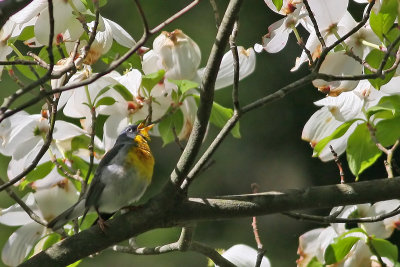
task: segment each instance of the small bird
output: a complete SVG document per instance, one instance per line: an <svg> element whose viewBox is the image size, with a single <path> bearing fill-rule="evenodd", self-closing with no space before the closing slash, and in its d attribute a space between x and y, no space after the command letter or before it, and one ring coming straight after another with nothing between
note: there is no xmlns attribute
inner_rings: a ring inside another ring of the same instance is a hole
<svg viewBox="0 0 400 267"><path fill-rule="evenodd" d="M48 227L56 231L69 221L83 215L83 220L88 211L96 211L99 217L98 224L104 232L104 220L100 213L111 214L141 198L152 179L154 164L154 159L148 144L150 140L148 132L154 125L145 126L143 122L138 125L131 125L124 129L117 139L112 149L106 153L100 162L87 192L76 204L49 222Z"/></svg>

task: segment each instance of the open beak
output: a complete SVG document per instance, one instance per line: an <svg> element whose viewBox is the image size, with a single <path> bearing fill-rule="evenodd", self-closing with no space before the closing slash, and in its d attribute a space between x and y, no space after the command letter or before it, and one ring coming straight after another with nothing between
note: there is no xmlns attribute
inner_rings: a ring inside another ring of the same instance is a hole
<svg viewBox="0 0 400 267"><path fill-rule="evenodd" d="M138 127L139 133L141 135L147 139L150 140L150 137L148 133L154 126L154 124L149 125L145 127L144 123L140 123Z"/></svg>

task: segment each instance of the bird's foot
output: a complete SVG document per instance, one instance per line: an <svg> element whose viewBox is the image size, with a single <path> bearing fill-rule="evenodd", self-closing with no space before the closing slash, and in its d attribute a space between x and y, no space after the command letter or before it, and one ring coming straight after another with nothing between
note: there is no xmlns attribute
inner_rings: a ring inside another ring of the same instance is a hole
<svg viewBox="0 0 400 267"><path fill-rule="evenodd" d="M108 226L107 222L103 218L99 217L97 222L99 226L103 233L107 232L106 231L106 229Z"/></svg>

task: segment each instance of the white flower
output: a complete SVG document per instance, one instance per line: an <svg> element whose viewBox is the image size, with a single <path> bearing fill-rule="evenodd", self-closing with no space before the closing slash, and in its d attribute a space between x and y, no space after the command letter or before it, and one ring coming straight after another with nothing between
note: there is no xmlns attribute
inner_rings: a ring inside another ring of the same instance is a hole
<svg viewBox="0 0 400 267"><path fill-rule="evenodd" d="M313 114L304 126L302 134L302 139L310 142L311 147L314 148L318 142L332 134L344 122L359 118L360 119L366 119L362 109L367 109L372 106L376 105L380 99L385 94L376 90L370 85L368 81L361 81L357 87L357 88L352 91L343 93L336 97L330 96L316 102L315 104L323 107ZM339 155L345 151L347 146L347 139L361 121L355 121L350 127L344 135L339 138L330 141L321 152L319 158L323 161L328 161L333 159L333 156L329 148L330 144L334 148L335 152Z"/></svg>
<svg viewBox="0 0 400 267"><path fill-rule="evenodd" d="M191 80L200 83L204 72L205 68L198 69L200 62L200 51L197 45L191 38L187 36L180 30L176 30L170 33L164 32L156 38L153 44L153 49L145 54L142 66L145 74L153 73L161 69L165 69L165 80L153 88L151 94L157 98L155 99L163 104L161 106L167 107L172 103L171 94L177 87L173 84L169 83L167 79L184 80ZM193 98L189 96L180 104L180 108L184 115L184 122L182 130L178 134L179 139L184 139L188 137L192 128L197 110L197 106ZM228 51L222 59L215 86L216 90L233 84L233 59L232 52ZM240 69L239 76L240 80L248 76L254 71L255 65L255 54L252 48L246 50L239 46L238 48ZM157 133L157 127L155 127L153 133ZM193 90L191 93L197 93ZM163 96L165 98L159 97L156 96Z"/></svg>
<svg viewBox="0 0 400 267"><path fill-rule="evenodd" d="M44 138L48 132L50 126L47 117L48 116L47 111L43 111L41 115L38 114L30 115L26 113L22 113L17 116L10 117L11 127L6 136L7 144L5 147L5 154L12 156L8 166L8 175L10 179L14 177L31 164L33 160L37 155L44 143ZM55 124L53 135L54 140L49 147L51 151L57 158L64 157L64 152L57 144L58 141L63 141L70 140L74 137L84 134L84 131L78 127L68 122L58 120ZM46 152L39 162L39 165L50 160L50 154ZM19 121L14 123L13 121Z"/></svg>
<svg viewBox="0 0 400 267"><path fill-rule="evenodd" d="M249 267L254 266L256 265L257 257L257 251L251 247L243 244L238 244L233 246L227 250L222 254L222 256L238 267ZM269 259L265 256L263 256L260 267L270 267L271 265Z"/></svg>
<svg viewBox="0 0 400 267"><path fill-rule="evenodd" d="M89 132L91 120L91 111L89 106L83 103L88 104L94 100L99 92L104 88L112 85L117 83L116 78L120 76L118 72L114 71L110 73L101 77L94 82L86 86L82 86L75 89L64 92L61 94L59 102L59 109L65 105L63 112L67 116L75 118L83 118L81 121L82 126L85 130ZM71 85L78 82L82 81L92 76L90 67L86 66L84 70L76 73L70 80L66 85ZM96 103L90 103L93 105Z"/></svg>
<svg viewBox="0 0 400 267"><path fill-rule="evenodd" d="M0 211L0 223L11 226L21 226L11 235L3 248L1 257L4 264L11 266L16 266L23 262L25 258L40 239L49 233L46 227L34 222L18 204L16 204L6 209ZM72 205L77 201L78 197L77 191L69 181L65 179L63 182L49 188L43 189L33 193L29 193L23 200L34 212L47 222L51 220L56 216Z"/></svg>
<svg viewBox="0 0 400 267"><path fill-rule="evenodd" d="M166 73L165 76L170 79L181 80L183 79L192 80L195 76L201 60L201 53L197 44L180 30L176 30L172 32L163 31L153 42L153 50L159 57L158 65L160 69L165 69Z"/></svg>
<svg viewBox="0 0 400 267"><path fill-rule="evenodd" d="M113 21L106 18L100 16L94 42L93 42L87 55L84 61L85 64L93 65L100 57L108 52L111 48L114 40L122 46L130 48L134 46L135 42L133 38L119 25ZM66 43L66 48L69 53L73 52L74 45L71 41ZM93 30L94 25L94 21L88 23L88 28ZM82 41L80 47L82 47L87 44L85 41Z"/></svg>

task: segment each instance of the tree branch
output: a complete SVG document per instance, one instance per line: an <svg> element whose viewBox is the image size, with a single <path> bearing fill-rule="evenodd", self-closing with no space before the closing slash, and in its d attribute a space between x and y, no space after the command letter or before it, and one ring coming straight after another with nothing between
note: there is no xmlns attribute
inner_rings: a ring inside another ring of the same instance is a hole
<svg viewBox="0 0 400 267"><path fill-rule="evenodd" d="M379 201L400 198L400 177L393 179L385 179L363 182L315 187L304 189L295 189L282 192L270 192L246 195L223 196L211 199L201 198L191 198L182 202L171 205L175 200L170 198L169 204L165 203L165 198L158 196L134 210L108 221L107 231L104 233L97 225L76 235L70 237L56 244L47 250L35 255L20 266L62 266L70 264L80 259L107 248L117 243L155 228L162 228L188 224L192 222L257 216L302 209L325 208L345 205Z"/></svg>
<svg viewBox="0 0 400 267"><path fill-rule="evenodd" d="M194 162L195 158L199 152L207 127L211 111L214 95L214 91L215 83L224 51L229 39L235 21L240 9L243 0L231 0L227 8L216 37L216 40L211 50L202 81L199 107L188 142L173 172L172 171L170 180L174 186L179 187L185 178ZM170 190L165 190L167 195Z"/></svg>

